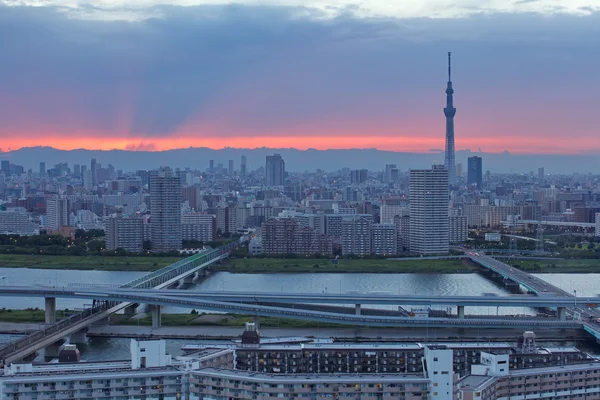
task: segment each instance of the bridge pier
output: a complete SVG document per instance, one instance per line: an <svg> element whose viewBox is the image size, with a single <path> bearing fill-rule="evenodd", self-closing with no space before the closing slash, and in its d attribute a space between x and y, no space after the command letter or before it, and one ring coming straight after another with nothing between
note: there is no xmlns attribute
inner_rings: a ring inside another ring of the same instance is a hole
<svg viewBox="0 0 600 400"><path fill-rule="evenodd" d="M190 275L189 275L183 278L182 281L183 284L187 284L189 285L193 283L194 275L194 274Z"/></svg>
<svg viewBox="0 0 600 400"><path fill-rule="evenodd" d="M161 306L159 305L151 305L152 326L152 329L157 329L161 327Z"/></svg>
<svg viewBox="0 0 600 400"><path fill-rule="evenodd" d="M134 303L124 308L124 314L127 316L131 316L135 315L137 307L140 305L136 303Z"/></svg>
<svg viewBox="0 0 600 400"><path fill-rule="evenodd" d="M459 319L463 319L465 318L464 307L465 306L457 306L457 314Z"/></svg>
<svg viewBox="0 0 600 400"><path fill-rule="evenodd" d="M87 340L87 334L86 336L87 329L82 329L82 330L72 333L69 337L69 343L74 344L86 344Z"/></svg>
<svg viewBox="0 0 600 400"><path fill-rule="evenodd" d="M257 330L258 328L259 330L260 324L260 317L258 315L254 315L253 318L253 322Z"/></svg>
<svg viewBox="0 0 600 400"><path fill-rule="evenodd" d="M52 297L46 297L45 300L45 323L48 324L54 324L56 321L56 298Z"/></svg>
<svg viewBox="0 0 600 400"><path fill-rule="evenodd" d="M361 304L356 304L355 307L355 315L361 315Z"/></svg>
<svg viewBox="0 0 600 400"><path fill-rule="evenodd" d="M559 319L559 320L564 321L566 320L566 316L567 316L566 312L566 308L564 307L557 307L557 312Z"/></svg>
<svg viewBox="0 0 600 400"><path fill-rule="evenodd" d="M64 340L61 339L61 340L45 347L44 350L44 360L48 362L53 360L53 359L57 358L60 352L62 344L64 343Z"/></svg>

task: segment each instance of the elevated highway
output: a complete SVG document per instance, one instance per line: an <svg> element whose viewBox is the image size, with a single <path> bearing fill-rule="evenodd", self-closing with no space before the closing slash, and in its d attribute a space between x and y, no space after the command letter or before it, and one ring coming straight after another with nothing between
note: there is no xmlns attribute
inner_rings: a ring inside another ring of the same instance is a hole
<svg viewBox="0 0 600 400"><path fill-rule="evenodd" d="M33 286L0 286L0 297L13 296L11 297L72 298L127 303L138 303L163 305L163 300L167 305L187 307L189 301L200 300L206 302L248 303L309 304L349 304L392 305L412 305L431 306L435 305L479 307L574 307L578 304L596 308L600 303L600 297L587 297L557 296L549 294L545 296L523 295L499 296L457 296L403 295L388 293L348 293L344 294L326 293L282 293L231 291L208 291L198 292L164 289L135 289L102 287L96 288L84 288Z"/></svg>
<svg viewBox="0 0 600 400"><path fill-rule="evenodd" d="M523 319L505 318L471 318L467 319L447 318L424 318L385 316L355 315L299 309L293 307L275 306L229 302L171 294L164 294L160 291L150 292L141 290L137 291L102 290L96 291L88 290L69 293L66 289L41 288L37 292L29 291L29 295L36 295L43 296L49 293L58 296L85 298L95 298L105 296L110 299L119 299L124 302L135 302L166 306L173 306L194 308L211 311L242 314L256 316L266 316L319 321L361 326L389 326L468 327L502 328L513 327L529 327L533 326L552 329L581 327L580 323L572 321L563 321L538 318ZM11 293L17 295L18 289L8 288L1 293Z"/></svg>

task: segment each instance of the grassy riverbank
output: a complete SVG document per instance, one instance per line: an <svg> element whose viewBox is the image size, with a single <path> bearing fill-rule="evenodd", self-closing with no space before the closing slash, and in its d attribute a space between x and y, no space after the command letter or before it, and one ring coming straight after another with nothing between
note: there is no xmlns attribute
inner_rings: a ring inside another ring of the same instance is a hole
<svg viewBox="0 0 600 400"><path fill-rule="evenodd" d="M20 310L0 309L0 321L4 322L25 323L45 323L45 311L38 309ZM62 310L57 310L56 316L57 320L63 318L68 315L72 315L74 312L66 312Z"/></svg>
<svg viewBox="0 0 600 400"><path fill-rule="evenodd" d="M225 314L161 314L161 326L211 326L238 327L242 330L246 322L252 322L254 317L245 315ZM288 319L269 317L260 317L260 327L267 327L289 328L338 327L343 327L344 325L311 321ZM152 323L150 315L145 316L142 318L130 318L122 314L111 316L110 325L137 325L150 326Z"/></svg>
<svg viewBox="0 0 600 400"><path fill-rule="evenodd" d="M246 322L253 322L253 316L228 314L188 314L161 314L161 326L211 326L238 327L242 330ZM45 321L45 311L40 309L20 310L0 309L0 322L23 323L38 323L43 324ZM260 325L264 327L294 328L333 327L343 327L343 325L328 323L322 323L311 321L287 319L267 317L260 317ZM150 326L152 323L150 315L144 316L136 319L122 314L113 314L110 317L110 325L135 325ZM61 310L57 310L56 320L58 320L74 313Z"/></svg>
<svg viewBox="0 0 600 400"><path fill-rule="evenodd" d="M600 273L600 259L566 259L564 260L514 260L511 264L525 271L535 273Z"/></svg>
<svg viewBox="0 0 600 400"><path fill-rule="evenodd" d="M181 259L177 257L158 257L112 256L108 257L102 256L95 256L29 255L24 255L0 254L0 267L23 268L57 269L66 270L95 270L118 271L153 271L164 267Z"/></svg>
<svg viewBox="0 0 600 400"><path fill-rule="evenodd" d="M472 272L477 270L477 266L466 260L451 259L447 260L410 260L360 259L341 259L338 264L334 264L328 259L305 259L297 258L291 259L243 258L236 258L214 268L218 271L225 271L239 273L443 273Z"/></svg>

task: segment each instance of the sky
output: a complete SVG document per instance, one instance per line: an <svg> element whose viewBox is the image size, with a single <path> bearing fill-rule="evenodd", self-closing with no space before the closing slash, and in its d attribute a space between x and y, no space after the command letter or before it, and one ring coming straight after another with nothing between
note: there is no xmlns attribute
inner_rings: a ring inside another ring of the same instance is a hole
<svg viewBox="0 0 600 400"><path fill-rule="evenodd" d="M455 128L457 150L543 154L600 154L600 122L596 116L600 107L600 0L207 0L0 0L0 148L4 151L33 146L50 146L61 149L99 149L160 150L191 147L228 148L371 148L407 152L434 152L444 148L445 122L443 112L447 74L447 52L452 50L456 113Z"/></svg>

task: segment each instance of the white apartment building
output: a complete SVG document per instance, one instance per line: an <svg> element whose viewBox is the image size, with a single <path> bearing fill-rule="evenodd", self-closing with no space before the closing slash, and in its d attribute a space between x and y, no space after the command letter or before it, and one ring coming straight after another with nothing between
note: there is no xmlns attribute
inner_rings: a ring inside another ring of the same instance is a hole
<svg viewBox="0 0 600 400"><path fill-rule="evenodd" d="M110 217L106 220L105 231L105 241L107 250L112 251L121 248L133 253L138 253L143 251L144 233L144 228L143 219L140 217L123 217L119 215Z"/></svg>
<svg viewBox="0 0 600 400"><path fill-rule="evenodd" d="M398 254L398 244L396 226L392 223L388 224L372 224L372 254L385 256Z"/></svg>
<svg viewBox="0 0 600 400"><path fill-rule="evenodd" d="M297 221L299 225L313 228L314 232L318 234L325 234L325 214L314 214L298 213L293 215L293 218Z"/></svg>
<svg viewBox="0 0 600 400"><path fill-rule="evenodd" d="M410 211L409 207L397 205L391 205L383 204L380 208L380 223L385 224L394 223L394 216L406 216L410 215Z"/></svg>
<svg viewBox="0 0 600 400"><path fill-rule="evenodd" d="M29 363L12 364L4 367L4 374L0 374L0 400L57 400L62 399L95 400L105 399L132 400L142 399L149 400L183 400L188 398L189 389L188 378L190 370L205 368L232 368L234 355L232 350L206 350L189 357L180 357L175 361L166 353L165 340L136 341L132 339L130 345L131 361L57 363L36 365Z"/></svg>
<svg viewBox="0 0 600 400"><path fill-rule="evenodd" d="M16 234L24 236L34 235L38 235L40 226L31 220L30 219L27 213L11 211L0 211L0 234Z"/></svg>
<svg viewBox="0 0 600 400"><path fill-rule="evenodd" d="M446 254L449 250L449 226L448 211L449 207L448 172L443 165L436 165L428 170L410 170L409 194L410 206L410 252L425 254Z"/></svg>
<svg viewBox="0 0 600 400"><path fill-rule="evenodd" d="M216 225L215 216L210 214L205 214L193 212L189 212L187 213L183 213L181 217L182 229L182 236L183 240L194 240L206 242L214 240L214 236L215 234L214 229Z"/></svg>
<svg viewBox="0 0 600 400"><path fill-rule="evenodd" d="M367 256L371 254L372 248L372 228L373 224L371 218L363 217L356 218L348 219L342 221L341 226L341 240L342 254L346 255Z"/></svg>
<svg viewBox="0 0 600 400"><path fill-rule="evenodd" d="M453 244L458 243L462 243L466 241L468 236L467 216L449 216L449 243Z"/></svg>
<svg viewBox="0 0 600 400"><path fill-rule="evenodd" d="M55 197L46 199L46 227L53 230L57 230L64 226L69 226L69 217L68 200L65 198L61 198Z"/></svg>

